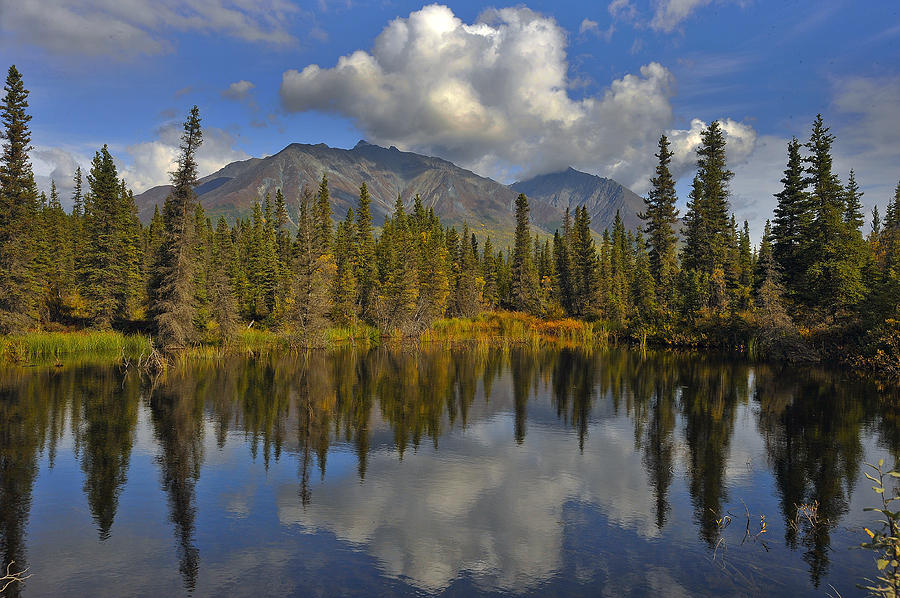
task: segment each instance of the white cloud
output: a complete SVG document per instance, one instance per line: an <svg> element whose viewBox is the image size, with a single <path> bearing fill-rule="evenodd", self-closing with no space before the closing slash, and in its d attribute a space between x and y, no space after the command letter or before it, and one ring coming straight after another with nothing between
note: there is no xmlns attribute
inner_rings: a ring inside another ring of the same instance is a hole
<svg viewBox="0 0 900 598"><path fill-rule="evenodd" d="M660 133L672 127L673 116L670 99L674 93L674 76L658 62L641 66L639 74L628 74L612 82L602 93L576 100L570 97L565 32L554 20L522 7L486 11L471 25L463 23L447 6L432 5L393 21L378 36L371 52L360 51L341 57L332 69L313 65L283 73L281 99L287 111L320 111L347 116L373 142L445 157L478 172L505 180L572 167L612 177L640 192L644 189L653 167L655 145Z"/></svg>
<svg viewBox="0 0 900 598"><path fill-rule="evenodd" d="M589 33L601 38L608 42L611 38L615 30L615 26L612 23L606 30L600 30L598 22L585 18L580 25L579 32L582 35Z"/></svg>
<svg viewBox="0 0 900 598"><path fill-rule="evenodd" d="M159 129L159 139L130 145L125 148L125 153L130 157L130 161L122 161L119 165L119 174L137 194L156 185L170 184L170 173L176 169L182 126L177 123L170 123ZM212 127L203 128L203 142L197 153L198 173L200 177L207 175L234 161L246 159L250 156L235 146L235 138L224 130Z"/></svg>
<svg viewBox="0 0 900 598"><path fill-rule="evenodd" d="M681 175L693 169L696 164L696 149L701 145L701 134L708 124L699 119L692 119L690 129L684 130L671 130L667 132L673 154L671 170L676 177ZM751 154L755 147L757 139L756 131L748 125L729 119L721 119L720 124L725 134L727 159L730 167L743 163Z"/></svg>
<svg viewBox="0 0 900 598"><path fill-rule="evenodd" d="M1 6L3 17L0 21L0 28L7 37L22 43L40 46L52 52L62 54L110 55L124 57L140 54L160 54L171 50L170 33L190 31L205 34L223 35L250 42L262 42L272 44L288 44L296 41L286 27L288 16L297 12L297 7L288 0L156 0L58 0L47 2L28 0L10 1L4 0Z"/></svg>
<svg viewBox="0 0 900 598"><path fill-rule="evenodd" d="M585 18L582 22L580 26L579 33L583 34L586 32L592 31L596 32L599 31L599 26L598 22Z"/></svg>
<svg viewBox="0 0 900 598"><path fill-rule="evenodd" d="M114 157L120 178L125 178L128 185L135 193L140 193L154 186L169 184L170 174L177 166L178 149L182 128L180 124L172 122L160 128L157 139L131 144L124 148L110 147L109 151ZM68 208L72 206L73 178L76 167L80 165L85 178L83 184L86 193L88 188L86 178L95 150L87 151L83 148L74 149L55 146L37 146L31 153L36 182L41 190L49 193L51 179L56 182L63 205ZM236 142L232 135L221 129L211 127L203 129L203 143L197 153L198 173L201 178L232 162L249 158L248 154L234 146Z"/></svg>
<svg viewBox="0 0 900 598"><path fill-rule="evenodd" d="M63 206L68 207L72 204L71 198L74 188L73 178L77 165L89 163L87 158L78 155L70 150L58 147L35 146L30 155L35 175L35 179L39 189L49 194L51 181L55 182Z"/></svg>
<svg viewBox="0 0 900 598"><path fill-rule="evenodd" d="M653 17L650 22L650 27L656 31L671 32L683 21L689 17L692 12L711 3L713 0L661 0L656 6Z"/></svg>
<svg viewBox="0 0 900 598"><path fill-rule="evenodd" d="M631 4L630 0L613 0L608 6L608 12L614 19L628 22L632 22L636 20L638 16L638 12L635 6Z"/></svg>
<svg viewBox="0 0 900 598"><path fill-rule="evenodd" d="M840 111L849 115L854 119L844 132L849 141L854 144L889 151L895 155L900 154L897 142L900 137L900 77L883 77L879 78L855 76L836 80L833 85L834 89L834 106Z"/></svg>
<svg viewBox="0 0 900 598"><path fill-rule="evenodd" d="M221 96L226 99L239 100L246 98L248 94L255 86L252 82L244 80L240 80L229 85L226 89L221 92Z"/></svg>
<svg viewBox="0 0 900 598"><path fill-rule="evenodd" d="M440 467L435 467L435 457L426 449L406 455L400 462L394 452L372 452L368 457L368 473L363 485L353 475L331 480L316 489L312 502L305 507L297 504L296 484L280 488L277 500L279 522L298 525L308 531L325 530L373 555L387 575L397 577L428 593L440 592L461 576L470 577L477 587L523 594L557 573L565 555L565 505L570 501L594 505L611 521L645 539L660 534L653 519L653 495L648 491L639 453L633 451L633 429L628 422L605 422L603 426L592 425L584 454L572 449L572 436L529 421L527 440L521 446L510 441L511 414L497 414L490 418L468 423L463 445L451 434L441 437ZM495 389L494 401L507 389Z"/></svg>

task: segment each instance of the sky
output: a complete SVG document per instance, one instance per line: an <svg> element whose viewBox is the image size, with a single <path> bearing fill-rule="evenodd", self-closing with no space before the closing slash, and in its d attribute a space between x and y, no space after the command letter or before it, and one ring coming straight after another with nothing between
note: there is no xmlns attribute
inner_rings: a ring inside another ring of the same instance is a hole
<svg viewBox="0 0 900 598"><path fill-rule="evenodd" d="M198 104L206 133L199 157L201 176L236 160L272 155L294 141L350 148L360 140L441 157L505 183L571 167L614 179L643 195L655 166L656 141L663 132L671 138L682 208L695 167L701 128L719 119L727 134L728 163L734 172L731 202L739 220L748 220L756 239L774 206L791 136L806 140L815 115L820 112L835 136L835 169L844 181L853 167L868 211L876 202L883 210L900 176L900 3L895 0L840 1L682 0L604 0L591 3L535 0L514 5L464 1L441 4L384 0L0 0L0 65L16 64L29 91L35 173L42 189L55 179L66 204L76 164L86 168L95 152L106 143L134 192L167 183L176 155L181 124L191 106Z"/></svg>

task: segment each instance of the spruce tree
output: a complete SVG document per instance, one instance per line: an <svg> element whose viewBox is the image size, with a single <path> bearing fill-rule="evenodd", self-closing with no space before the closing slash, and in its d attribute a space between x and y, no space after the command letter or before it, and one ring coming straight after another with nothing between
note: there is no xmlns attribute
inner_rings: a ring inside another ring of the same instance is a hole
<svg viewBox="0 0 900 598"><path fill-rule="evenodd" d="M121 191L116 167L106 145L95 154L87 180L90 188L89 207L86 218L87 247L85 248L84 295L88 302L88 310L93 325L99 329L109 328L120 313L120 307L126 285L123 279L124 265L121 261L122 255L122 240Z"/></svg>
<svg viewBox="0 0 900 598"><path fill-rule="evenodd" d="M127 188L125 180L120 180L117 213L119 268L121 275L121 287L118 298L117 315L127 319L137 319L143 316L146 303L146 275L144 249L144 232L138 216L133 191Z"/></svg>
<svg viewBox="0 0 900 598"><path fill-rule="evenodd" d="M330 202L330 194L327 175L323 174L317 194L313 215L316 250L319 255L327 254L330 250L333 231L332 213Z"/></svg>
<svg viewBox="0 0 900 598"><path fill-rule="evenodd" d="M792 298L796 298L802 293L809 256L808 246L811 239L814 214L812 202L806 190L806 182L804 178L803 161L800 151L801 143L794 137L788 145L788 159L782 180L783 188L775 197L779 200L774 212L774 219L772 230L773 257L775 265L781 272L785 287Z"/></svg>
<svg viewBox="0 0 900 598"><path fill-rule="evenodd" d="M232 271L235 258L233 240L226 220L223 216L218 219L212 243L212 248L208 274L206 278L207 286L207 295L209 302L210 317L217 327L219 337L224 340L228 339L237 325L238 318L237 311L237 303L234 295L232 283Z"/></svg>
<svg viewBox="0 0 900 598"><path fill-rule="evenodd" d="M720 309L726 306L729 287L728 272L729 264L733 264L736 247L736 235L729 219L729 183L734 173L727 168L724 132L717 121L713 121L701 134L702 145L698 150L698 171L693 183L686 218L686 242L683 254L683 263L686 269L695 270L697 276L689 277L707 288L694 290L704 296L706 306Z"/></svg>
<svg viewBox="0 0 900 598"><path fill-rule="evenodd" d="M374 302L378 292L378 280L379 274L376 263L375 244L371 212L371 199L366 185L364 182L360 189L359 205L354 230L355 238L351 241L355 251L353 268L355 273L357 294L356 302L358 315L365 321L372 322Z"/></svg>
<svg viewBox="0 0 900 598"><path fill-rule="evenodd" d="M864 217L862 211L861 197L865 194L860 190L855 177L855 173L852 168L849 173L848 180L844 190L844 200L845 204L844 213L844 220L851 230L860 230L864 223Z"/></svg>
<svg viewBox="0 0 900 598"><path fill-rule="evenodd" d="M339 326L347 326L356 320L358 311L357 294L357 266L358 255L356 223L353 210L349 207L345 220L339 223L336 231L334 252L335 258L335 272L331 298L332 303L331 318L334 323Z"/></svg>
<svg viewBox="0 0 900 598"><path fill-rule="evenodd" d="M487 310L492 310L497 307L499 300L498 276L496 258L490 236L488 236L484 241L481 263L481 271L484 282L484 288L482 294L483 307Z"/></svg>
<svg viewBox="0 0 900 598"><path fill-rule="evenodd" d="M419 306L417 311L422 326L429 326L434 320L443 316L445 311L450 289L447 273L447 256L443 241L442 229L439 221L431 223L425 218L424 210L419 211L420 201L417 194L417 201L412 217L417 226L425 226L419 236L422 240L420 244L419 271Z"/></svg>
<svg viewBox="0 0 900 598"><path fill-rule="evenodd" d="M477 314L481 299L477 279L477 262L472 250L471 244L465 242L461 244L458 261L459 265L459 273L457 277L454 302L456 314L465 318L472 318ZM468 224L464 223L462 239L466 241L470 236Z"/></svg>
<svg viewBox="0 0 900 598"><path fill-rule="evenodd" d="M655 155L658 159L656 170L656 176L651 179L651 188L645 200L645 211L638 216L645 221L643 230L647 235L649 269L654 280L657 294L661 296L670 297L677 270L676 243L677 239L674 229L678 216L676 206L677 198L675 190L675 180L669 169L673 154L669 149L669 143L666 136L662 135L659 140L659 152Z"/></svg>
<svg viewBox="0 0 900 598"><path fill-rule="evenodd" d="M193 188L197 179L196 151L202 142L202 134L198 107L194 106L184 124L177 169L172 176L173 189L166 199L163 210L164 234L159 253L155 262L150 297L150 311L155 323L160 345L165 348L185 346L195 338L194 324L193 253L194 242L193 209L196 198Z"/></svg>
<svg viewBox="0 0 900 598"><path fill-rule="evenodd" d="M331 251L325 251L315 217L316 207L309 189L304 188L301 197L296 248L296 286L295 317L302 335L302 344L317 345L322 342L320 336L326 325L326 318L330 311L338 325L347 325L352 317L352 298L344 289L347 283L348 248L346 224L341 225ZM342 285L340 292L334 293L332 289L338 285ZM334 280L337 274L343 276L344 280ZM332 299L336 310L332 312Z"/></svg>
<svg viewBox="0 0 900 598"><path fill-rule="evenodd" d="M807 164L805 182L810 188L813 205L816 212L809 248L810 260L806 275L805 299L808 305L819 308L834 317L857 305L863 299L865 291L862 279L862 270L865 259L859 231L852 231L844 218L846 210L845 194L838 178L832 171L831 147L835 138L824 125L823 118L819 114L814 122L810 140L806 145L811 154L804 160Z"/></svg>
<svg viewBox="0 0 900 598"><path fill-rule="evenodd" d="M532 259L528 200L524 194L520 193L515 201L516 213L516 220L515 239L511 267L511 298L513 309L534 313L538 309L538 283L537 274Z"/></svg>
<svg viewBox="0 0 900 598"><path fill-rule="evenodd" d="M24 87L21 75L13 64L9 69L4 88L5 94L0 105L0 120L3 126L3 153L0 165L0 333L24 331L37 320L40 285L36 275L35 253L33 228L38 214L38 193L28 155L31 137L28 123L32 117L26 112L28 92Z"/></svg>
<svg viewBox="0 0 900 598"><path fill-rule="evenodd" d="M590 219L585 206L576 209L576 214L571 234L572 238L570 247L571 255L572 303L572 314L579 316L586 316L592 313L596 307L596 301L599 290L599 281L597 275L597 264L596 251L590 228Z"/></svg>

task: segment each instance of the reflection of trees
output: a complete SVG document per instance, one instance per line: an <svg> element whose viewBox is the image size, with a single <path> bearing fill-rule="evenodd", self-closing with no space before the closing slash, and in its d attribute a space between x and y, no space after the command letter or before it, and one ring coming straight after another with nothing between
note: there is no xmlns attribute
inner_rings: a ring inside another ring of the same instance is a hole
<svg viewBox="0 0 900 598"><path fill-rule="evenodd" d="M104 368L97 368L92 373L78 376L77 392L80 404L72 407L80 410L80 425L77 431L77 442L81 452L81 463L85 476L84 489L93 518L97 524L100 540L108 539L115 516L119 496L125 485L137 419L140 382L138 375L120 376L117 371Z"/></svg>
<svg viewBox="0 0 900 598"><path fill-rule="evenodd" d="M722 515L722 503L727 498L725 472L738 401L747 397L748 371L746 366L727 363L716 363L704 357L696 357L680 363L679 382L682 388L681 401L685 439L689 453L688 480L695 518L700 527L700 537L712 548L717 539L717 520Z"/></svg>
<svg viewBox="0 0 900 598"><path fill-rule="evenodd" d="M781 510L785 520L785 541L790 548L805 547L804 559L809 565L811 581L817 586L829 567L830 532L847 511L853 486L858 476L863 454L860 432L870 400L863 388L838 387L833 378L815 370L795 374L790 371L759 368L757 372L757 386L756 399L760 404L759 425L764 437L769 461L780 497ZM818 504L818 525L797 525L797 508L805 504Z"/></svg>
<svg viewBox="0 0 900 598"><path fill-rule="evenodd" d="M59 416L51 412L51 402L47 399L60 390L63 380L50 374L34 375L21 374L17 371L0 373L0 566L4 570L9 561L15 561L17 570L26 569L25 530L30 512L32 493L38 470L37 455L44 443L51 419ZM5 596L19 596L22 584L14 583L7 588Z"/></svg>
<svg viewBox="0 0 900 598"><path fill-rule="evenodd" d="M194 590L199 569L199 552L194 543L196 508L195 486L199 478L203 457L203 420L204 388L197 388L194 376L173 373L158 387L153 390L149 401L151 418L155 436L160 448L158 459L161 471L162 485L169 498L170 518L174 525L181 573L187 590Z"/></svg>
<svg viewBox="0 0 900 598"><path fill-rule="evenodd" d="M401 457L424 441L436 445L448 431L469 425L485 406L512 411L515 443L525 442L529 402L538 389L548 389L560 424L572 429L583 451L591 420L610 410L629 419L654 500L656 525L662 529L670 515L669 493L682 437L688 486L700 537L712 546L717 538L715 520L724 509L727 465L738 406L746 401L752 379L759 422L786 525L785 544L802 551L815 584L828 572L831 531L846 512L862 458L861 427L867 424L894 457L900 456L900 400L865 386L849 384L819 370L785 370L735 364L709 357L666 352L590 351L552 347L453 347L424 345L416 348L308 352L297 355L189 363L169 371L151 392L138 375L123 375L114 368L83 367L56 371L0 370L0 558L27 566L24 539L40 451L46 448L51 466L68 421L84 476L84 493L102 540L110 535L129 464L142 393L151 397L146 403L157 444L162 487L167 494L184 584L190 590L196 583L200 558L195 541L196 487L203 458L204 413L221 448L231 438L243 438L251 456L269 466L272 459L297 458L300 503L309 504L315 467L324 478L328 452L335 441L346 442L356 452L358 476L364 480L372 447L378 442L392 443ZM794 526L798 504L818 502L820 526ZM511 392L512 404L491 405L489 401L506 400Z"/></svg>
<svg viewBox="0 0 900 598"><path fill-rule="evenodd" d="M579 449L583 451L589 423L597 376L600 371L593 359L593 355L579 350L563 349L553 355L551 383L557 416L577 431L579 442Z"/></svg>
<svg viewBox="0 0 900 598"><path fill-rule="evenodd" d="M634 407L635 435L643 454L642 458L654 496L656 523L659 530L664 527L670 507L667 496L673 478L676 447L674 433L677 416L678 367L673 354L659 353L649 355L633 366L632 388Z"/></svg>

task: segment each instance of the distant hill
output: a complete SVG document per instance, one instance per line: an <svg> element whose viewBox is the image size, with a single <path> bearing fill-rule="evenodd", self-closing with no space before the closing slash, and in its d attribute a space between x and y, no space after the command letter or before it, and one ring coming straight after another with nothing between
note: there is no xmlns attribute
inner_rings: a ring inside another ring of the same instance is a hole
<svg viewBox="0 0 900 598"><path fill-rule="evenodd" d="M594 230L600 232L613 224L616 212L620 212L626 229L637 228L642 223L637 215L645 207L642 198L616 181L568 168L561 172L542 175L523 181L514 183L511 187L514 191L524 193L531 201L544 203L561 211L569 208L573 215L576 207L586 206Z"/></svg>
<svg viewBox="0 0 900 598"><path fill-rule="evenodd" d="M500 242L510 242L514 228L514 200L520 191L529 196L534 226L548 234L560 226L565 208L586 205L593 219L592 227L599 231L612 224L616 209L621 209L627 227L637 224L636 212L641 206L639 197L616 182L573 170L538 177L507 186L459 167L443 159L377 146L361 141L351 150L332 148L326 145L291 144L275 155L232 163L200 180L195 190L205 210L213 219L223 215L230 221L250 215L255 201L282 189L292 223L296 220L302 188L306 186L315 191L323 173L327 174L335 220L343 218L349 207L356 208L361 184L366 183L371 194L374 223L380 227L386 214L391 213L398 194L409 207L417 192L445 223L460 226L465 222L479 235L491 234ZM159 185L135 197L141 221L147 222L152 218L154 206L162 204L172 187Z"/></svg>

